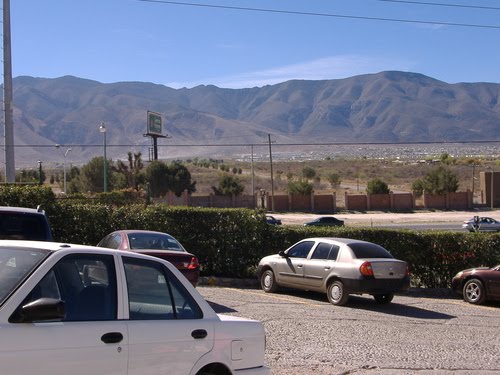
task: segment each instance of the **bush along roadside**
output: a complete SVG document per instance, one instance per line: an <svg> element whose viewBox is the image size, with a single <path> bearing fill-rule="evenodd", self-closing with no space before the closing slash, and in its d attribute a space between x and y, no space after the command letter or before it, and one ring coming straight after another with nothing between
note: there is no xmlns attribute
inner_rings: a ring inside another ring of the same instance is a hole
<svg viewBox="0 0 500 375"><path fill-rule="evenodd" d="M39 204L46 210L53 229L54 240L63 242L96 245L106 234L119 229L143 229L167 232L174 236L191 252L197 255L202 265L202 275L237 278L254 277L257 264L261 257L283 250L303 238L320 236L354 238L380 244L390 251L394 257L409 262L413 287L448 288L455 273L466 268L481 266L492 266L500 263L500 234L377 229L373 228L280 226L266 225L264 212L246 209L220 209L134 204L125 206L100 203L73 203L69 200L57 200L49 189L42 187L21 187L3 186L0 190L0 205L35 207Z"/></svg>

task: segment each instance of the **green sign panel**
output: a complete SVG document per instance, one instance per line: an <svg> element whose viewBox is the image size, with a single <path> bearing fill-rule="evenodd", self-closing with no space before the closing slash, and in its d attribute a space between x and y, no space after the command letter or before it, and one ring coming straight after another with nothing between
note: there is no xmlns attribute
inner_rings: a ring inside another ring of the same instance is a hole
<svg viewBox="0 0 500 375"><path fill-rule="evenodd" d="M161 115L157 113L148 111L147 114L147 134L158 135L162 135L162 124Z"/></svg>

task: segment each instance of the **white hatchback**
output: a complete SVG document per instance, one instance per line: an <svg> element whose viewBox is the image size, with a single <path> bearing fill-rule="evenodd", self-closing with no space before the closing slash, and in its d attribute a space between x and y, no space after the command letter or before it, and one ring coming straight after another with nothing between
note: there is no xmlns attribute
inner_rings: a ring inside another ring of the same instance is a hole
<svg viewBox="0 0 500 375"><path fill-rule="evenodd" d="M189 375L270 374L270 369L264 365L265 335L262 324L257 321L216 314L212 308L172 264L163 260L139 254L87 246L27 241L0 241L0 361L3 374L20 375L35 373L39 375L85 375L89 374L110 375L151 375L170 374Z"/></svg>

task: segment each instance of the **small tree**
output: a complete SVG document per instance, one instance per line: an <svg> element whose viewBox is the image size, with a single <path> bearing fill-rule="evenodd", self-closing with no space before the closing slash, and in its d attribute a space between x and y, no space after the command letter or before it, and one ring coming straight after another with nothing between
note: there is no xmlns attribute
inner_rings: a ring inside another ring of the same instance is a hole
<svg viewBox="0 0 500 375"><path fill-rule="evenodd" d="M192 193L196 191L196 181L192 181L191 175L188 169L182 164L178 162L174 162L168 166L169 184L169 190L173 192L177 197L181 196L183 191L187 191L188 193Z"/></svg>
<svg viewBox="0 0 500 375"><path fill-rule="evenodd" d="M288 184L287 188L287 192L293 195L309 195L312 193L313 189L313 185L302 179L298 181L290 181Z"/></svg>
<svg viewBox="0 0 500 375"><path fill-rule="evenodd" d="M238 178L234 176L226 174L222 174L219 179L219 183L218 187L212 186L215 195L225 195L223 196L240 195L244 191L244 187Z"/></svg>
<svg viewBox="0 0 500 375"><path fill-rule="evenodd" d="M431 171L421 180L416 180L412 185L412 189L416 196L421 196L424 191L430 194L435 194L439 195L457 191L459 186L459 180L457 175L447 168L441 166Z"/></svg>
<svg viewBox="0 0 500 375"><path fill-rule="evenodd" d="M390 191L387 184L382 180L378 178L377 178L370 180L367 185L367 193L370 194L388 194Z"/></svg>
<svg viewBox="0 0 500 375"><path fill-rule="evenodd" d="M453 164L455 163L455 159L449 154L445 152L446 153L442 153L439 158L442 163L445 164L450 165L448 164Z"/></svg>
<svg viewBox="0 0 500 375"><path fill-rule="evenodd" d="M302 169L302 176L307 179L313 179L316 175L316 170L313 168L307 166Z"/></svg>
<svg viewBox="0 0 500 375"><path fill-rule="evenodd" d="M146 179L149 183L150 191L152 197L159 197L163 196L167 193L168 189L168 166L164 163L160 161L152 161L148 166L146 170Z"/></svg>
<svg viewBox="0 0 500 375"><path fill-rule="evenodd" d="M125 177L127 187L132 188L138 191L138 185L143 181L143 177L142 170L144 166L142 160L142 156L141 152L136 153L128 152L128 164L127 164L120 160L117 163L117 167L114 167L113 170L121 174Z"/></svg>
<svg viewBox="0 0 500 375"><path fill-rule="evenodd" d="M327 179L333 189L334 188L340 186L341 182L341 180L339 174L335 173L330 173L327 175Z"/></svg>
<svg viewBox="0 0 500 375"><path fill-rule="evenodd" d="M102 192L104 187L104 162L108 163L107 164L107 180L109 191L113 190L114 185L113 182L112 161L108 160L104 161L104 157L95 157L86 164L81 168L80 173L79 183L81 191L86 192Z"/></svg>
<svg viewBox="0 0 500 375"><path fill-rule="evenodd" d="M416 197L420 197L423 195L424 189L424 183L423 179L416 179L412 184L412 191Z"/></svg>
<svg viewBox="0 0 500 375"><path fill-rule="evenodd" d="M164 196L169 191L173 192L176 196L181 196L183 191L187 190L189 194L196 191L196 182L191 180L191 175L188 169L184 165L179 162L173 162L172 164L168 165L160 161L154 161L149 164L146 170L146 179L150 185L150 189L152 197L157 197Z"/></svg>

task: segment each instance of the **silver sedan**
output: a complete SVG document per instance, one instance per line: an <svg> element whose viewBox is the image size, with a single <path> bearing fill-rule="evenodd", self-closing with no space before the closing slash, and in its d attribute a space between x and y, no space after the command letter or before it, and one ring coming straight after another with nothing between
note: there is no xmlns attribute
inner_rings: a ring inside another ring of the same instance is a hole
<svg viewBox="0 0 500 375"><path fill-rule="evenodd" d="M488 217L481 217L477 216L463 222L462 228L471 232L484 232L491 231L496 232L500 231L500 222L492 218Z"/></svg>
<svg viewBox="0 0 500 375"><path fill-rule="evenodd" d="M326 292L330 302L335 305L343 305L347 303L350 294L372 294L378 303L388 303L392 301L395 292L408 291L410 283L408 267L405 261L395 259L386 249L374 243L352 239L340 238L309 238L300 241L284 251L262 258L259 264L257 273L263 290L267 292L274 292L283 287L322 292Z"/></svg>

